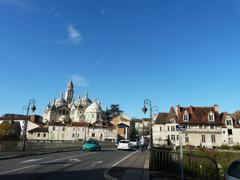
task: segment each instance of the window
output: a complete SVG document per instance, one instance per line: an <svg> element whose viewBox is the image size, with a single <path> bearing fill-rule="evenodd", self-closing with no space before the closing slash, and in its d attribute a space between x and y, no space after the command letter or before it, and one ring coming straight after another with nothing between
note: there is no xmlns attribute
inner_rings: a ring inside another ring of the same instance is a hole
<svg viewBox="0 0 240 180"><path fill-rule="evenodd" d="M92 118L94 118L94 114L92 114Z"/></svg>
<svg viewBox="0 0 240 180"><path fill-rule="evenodd" d="M199 125L199 129L202 129L203 128L202 125Z"/></svg>
<svg viewBox="0 0 240 180"><path fill-rule="evenodd" d="M162 131L162 127L160 125L160 131Z"/></svg>
<svg viewBox="0 0 240 180"><path fill-rule="evenodd" d="M210 129L214 129L214 125L210 125Z"/></svg>
<svg viewBox="0 0 240 180"><path fill-rule="evenodd" d="M171 126L171 131L175 131L175 126Z"/></svg>
<svg viewBox="0 0 240 180"><path fill-rule="evenodd" d="M75 134L73 132L72 137L75 137Z"/></svg>
<svg viewBox="0 0 240 180"><path fill-rule="evenodd" d="M38 133L37 137L40 137L40 133Z"/></svg>
<svg viewBox="0 0 240 180"><path fill-rule="evenodd" d="M46 137L46 134L44 132L43 137Z"/></svg>
<svg viewBox="0 0 240 180"><path fill-rule="evenodd" d="M170 130L169 126L167 126L168 128L168 132Z"/></svg>
<svg viewBox="0 0 240 180"><path fill-rule="evenodd" d="M232 125L231 120L227 120L227 125Z"/></svg>
<svg viewBox="0 0 240 180"><path fill-rule="evenodd" d="M63 126L62 131L65 131L65 127L64 128Z"/></svg>
<svg viewBox="0 0 240 180"><path fill-rule="evenodd" d="M185 121L189 121L189 115L187 111L185 110L183 117L184 122Z"/></svg>
<svg viewBox="0 0 240 180"><path fill-rule="evenodd" d="M215 135L211 135L211 139L212 143L215 143L216 142Z"/></svg>
<svg viewBox="0 0 240 180"><path fill-rule="evenodd" d="M223 134L225 134L225 131L223 131Z"/></svg>
<svg viewBox="0 0 240 180"><path fill-rule="evenodd" d="M185 138L185 142L189 142L189 137L187 135Z"/></svg>
<svg viewBox="0 0 240 180"><path fill-rule="evenodd" d="M69 113L69 111L66 111L67 116Z"/></svg>
<svg viewBox="0 0 240 180"><path fill-rule="evenodd" d="M53 126L52 130L55 131L55 127Z"/></svg>
<svg viewBox="0 0 240 180"><path fill-rule="evenodd" d="M233 133L232 134L232 129L228 129L228 135L232 135Z"/></svg>
<svg viewBox="0 0 240 180"><path fill-rule="evenodd" d="M59 110L59 114L62 114L62 110Z"/></svg>
<svg viewBox="0 0 240 180"><path fill-rule="evenodd" d="M205 135L202 135L202 142L206 142L206 138Z"/></svg>
<svg viewBox="0 0 240 180"><path fill-rule="evenodd" d="M95 137L95 133L92 133L92 137Z"/></svg>
<svg viewBox="0 0 240 180"><path fill-rule="evenodd" d="M65 110L63 110L63 115L65 115Z"/></svg>
<svg viewBox="0 0 240 180"><path fill-rule="evenodd" d="M177 140L179 140L179 136L177 134L176 139Z"/></svg>
<svg viewBox="0 0 240 180"><path fill-rule="evenodd" d="M175 141L175 135L171 135L171 140L174 141Z"/></svg>
<svg viewBox="0 0 240 180"><path fill-rule="evenodd" d="M208 117L209 121L214 121L214 116L213 112L210 112Z"/></svg>

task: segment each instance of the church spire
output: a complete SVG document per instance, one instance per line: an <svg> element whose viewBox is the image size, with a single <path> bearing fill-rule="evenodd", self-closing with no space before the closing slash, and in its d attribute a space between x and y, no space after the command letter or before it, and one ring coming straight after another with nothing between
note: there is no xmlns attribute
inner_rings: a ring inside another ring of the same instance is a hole
<svg viewBox="0 0 240 180"><path fill-rule="evenodd" d="M69 105L71 102L72 102L74 93L74 89L72 81L70 80L68 84L67 89L65 95L65 99Z"/></svg>

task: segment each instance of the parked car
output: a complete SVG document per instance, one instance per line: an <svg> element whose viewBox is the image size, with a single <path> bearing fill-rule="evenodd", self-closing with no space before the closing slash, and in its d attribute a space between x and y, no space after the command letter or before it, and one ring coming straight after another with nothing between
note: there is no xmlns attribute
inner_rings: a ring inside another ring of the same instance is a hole
<svg viewBox="0 0 240 180"><path fill-rule="evenodd" d="M224 175L224 180L240 180L240 160L235 160L237 161L233 161L227 169Z"/></svg>
<svg viewBox="0 0 240 180"><path fill-rule="evenodd" d="M120 150L132 150L133 147L129 140L121 140L118 145L117 149Z"/></svg>
<svg viewBox="0 0 240 180"><path fill-rule="evenodd" d="M82 149L83 150L99 150L100 152L101 148L101 143L100 145L99 141L92 139L89 140L83 144Z"/></svg>
<svg viewBox="0 0 240 180"><path fill-rule="evenodd" d="M138 149L139 147L138 142L134 141L130 141L131 144L133 149Z"/></svg>

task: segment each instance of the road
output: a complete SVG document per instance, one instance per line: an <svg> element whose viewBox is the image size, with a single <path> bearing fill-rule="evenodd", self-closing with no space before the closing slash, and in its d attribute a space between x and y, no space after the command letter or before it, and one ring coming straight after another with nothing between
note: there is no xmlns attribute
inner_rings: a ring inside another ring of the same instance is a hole
<svg viewBox="0 0 240 180"><path fill-rule="evenodd" d="M0 179L7 180L15 180L19 179L30 180L52 179L62 180L60 179L69 180L75 179L98 180L103 180L104 178L103 174L105 170L112 166L119 161L134 152L124 151L119 151L108 149L104 149L101 151L76 151L56 153L40 155L36 155L19 158L14 158L6 160L0 160Z"/></svg>

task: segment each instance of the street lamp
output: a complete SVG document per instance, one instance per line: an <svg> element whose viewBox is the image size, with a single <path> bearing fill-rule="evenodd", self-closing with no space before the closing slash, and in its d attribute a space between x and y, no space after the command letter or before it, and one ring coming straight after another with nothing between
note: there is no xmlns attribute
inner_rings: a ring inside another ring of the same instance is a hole
<svg viewBox="0 0 240 180"><path fill-rule="evenodd" d="M142 110L144 113L145 115L148 110L147 106L149 106L150 116L150 125L149 129L150 139L150 151L153 145L152 142L152 107L151 100L147 99L144 100L144 105L142 109Z"/></svg>
<svg viewBox="0 0 240 180"><path fill-rule="evenodd" d="M22 150L25 151L26 146L27 132L27 126L29 113L30 107L31 106L32 113L33 112L36 110L35 101L34 99L30 99L28 104L26 117L24 121L23 136L23 145Z"/></svg>

